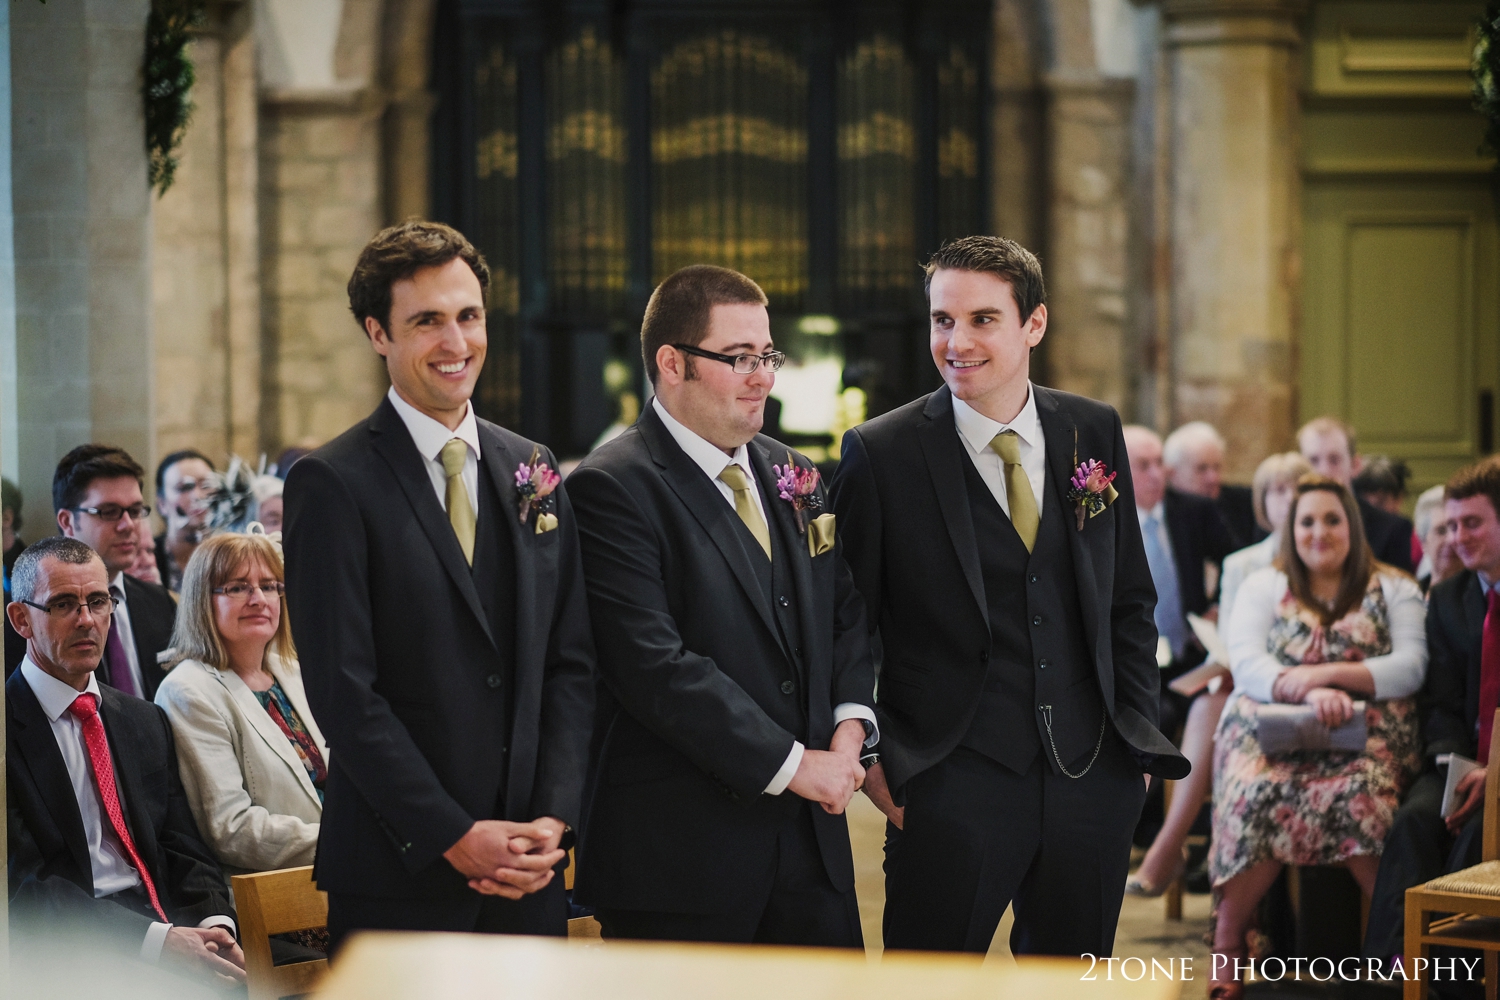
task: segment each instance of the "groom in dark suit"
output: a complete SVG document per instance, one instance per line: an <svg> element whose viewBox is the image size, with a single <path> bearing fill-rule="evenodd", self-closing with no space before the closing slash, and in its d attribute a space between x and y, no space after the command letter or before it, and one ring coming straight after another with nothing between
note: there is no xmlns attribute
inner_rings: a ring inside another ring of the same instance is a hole
<svg viewBox="0 0 1500 1000"><path fill-rule="evenodd" d="M349 284L351 308L386 365L392 390L370 417L294 465L286 486L286 559L289 608L309 700L332 751L314 877L329 896L329 930L336 946L350 931L367 928L565 934L567 913L561 879L554 879L566 830L579 822L592 714L593 657L575 523L550 452L476 416L469 401L486 353L484 293L490 274L481 256L461 234L441 224L411 222L382 231L363 250Z"/></svg>
<svg viewBox="0 0 1500 1000"><path fill-rule="evenodd" d="M1112 945L1127 873L1131 837L1147 787L1142 773L1185 776L1188 764L1158 730L1155 597L1135 509L1120 418L1105 404L1030 384L1029 355L1045 334L1047 315L1040 264L1024 247L997 237L967 237L939 249L927 266L932 354L947 386L847 433L832 493L849 564L883 643L878 706L880 760L867 772L866 792L887 815L885 947L985 952L1008 903L1016 908L1011 947L1017 954L1108 954ZM1074 485L1075 469L1094 460L1104 466L1083 489Z"/></svg>
<svg viewBox="0 0 1500 1000"><path fill-rule="evenodd" d="M861 747L875 739L872 671L862 602L855 591L815 474L807 460L757 432L782 354L773 350L764 293L751 279L724 268L694 265L674 273L653 293L642 324L643 357L657 395L634 426L589 456L568 481L579 522L601 682L591 806L579 851L578 899L596 908L606 937L858 947L862 942L844 808L862 780Z"/></svg>

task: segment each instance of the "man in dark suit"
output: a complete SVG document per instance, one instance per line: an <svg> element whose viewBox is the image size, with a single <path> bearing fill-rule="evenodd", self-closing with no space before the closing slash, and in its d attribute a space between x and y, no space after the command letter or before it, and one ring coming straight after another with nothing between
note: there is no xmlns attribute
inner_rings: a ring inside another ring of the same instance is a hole
<svg viewBox="0 0 1500 1000"><path fill-rule="evenodd" d="M1360 469L1354 428L1333 417L1323 416L1310 421L1299 430L1297 438L1300 452L1316 472L1338 481L1352 492L1352 479ZM1378 508L1361 498L1358 503L1367 538L1377 559L1410 573L1414 572L1412 543L1414 535L1412 522L1404 517Z"/></svg>
<svg viewBox="0 0 1500 1000"><path fill-rule="evenodd" d="M349 284L351 309L388 369L393 388L371 416L293 466L286 485L286 558L289 607L308 697L332 751L314 876L329 896L329 932L336 946L354 929L397 929L566 934L567 909L561 879L553 879L567 828L578 824L592 720L593 652L572 510L553 473L552 453L476 416L469 402L486 353L484 293L490 274L481 256L461 234L441 224L411 222L380 232L363 250Z"/></svg>
<svg viewBox="0 0 1500 1000"><path fill-rule="evenodd" d="M693 266L672 274L655 290L642 321L643 358L657 395L633 427L589 456L568 480L579 519L601 679L593 795L579 853L578 899L596 908L606 937L859 947L862 943L844 808L861 781L860 750L874 736L873 673L861 602L842 559L818 481L807 460L757 432L781 356L773 350L765 296L753 280L721 267Z"/></svg>
<svg viewBox="0 0 1500 1000"><path fill-rule="evenodd" d="M998 237L967 237L939 249L928 265L932 353L946 387L849 431L832 491L845 552L884 647L878 705L881 761L868 770L866 790L887 816L885 947L985 952L1007 904L1015 903L1011 946L1017 954L1109 954L1126 881L1131 837L1147 787L1143 772L1181 778L1187 763L1156 728L1158 676L1151 576L1144 554L1119 416L1110 406L1029 383L1029 354L1046 332L1047 312L1040 264L1024 247ZM1069 483L1081 462L1104 465L1084 496Z"/></svg>
<svg viewBox="0 0 1500 1000"><path fill-rule="evenodd" d="M151 700L165 675L160 662L161 654L170 648L176 613L176 601L164 587L140 581L126 573L137 557L140 522L151 514L142 494L143 470L126 451L111 446L90 444L71 449L60 461L53 476L53 500L58 527L63 535L79 539L99 553L110 575L110 591L116 606L99 669L104 682L124 693Z"/></svg>
<svg viewBox="0 0 1500 1000"><path fill-rule="evenodd" d="M104 647L112 603L105 566L89 545L56 535L34 544L18 558L7 617L29 645L20 669L6 682L9 899L14 930L41 940L73 940L76 934L101 947L222 980L243 981L243 959L234 937L233 907L222 873L198 832L179 777L172 730L162 709L100 684L95 675Z"/></svg>
<svg viewBox="0 0 1500 1000"><path fill-rule="evenodd" d="M1251 487L1223 483L1226 443L1216 429L1206 421L1191 421L1173 430L1162 445L1163 460L1171 487L1180 492L1206 498L1215 504L1229 534L1232 552L1265 538L1268 533L1257 524L1253 506L1253 491Z"/></svg>
<svg viewBox="0 0 1500 1000"><path fill-rule="evenodd" d="M1464 571L1430 589L1427 624L1429 658L1423 696L1424 770L1408 790L1388 832L1372 899L1365 946L1365 955L1387 959L1404 951L1404 899L1406 890L1441 875L1480 863L1482 804L1494 712L1500 702L1500 571L1500 464L1492 458L1458 471L1445 487L1443 516ZM1437 756L1454 752L1483 765L1464 777L1455 790L1456 808L1445 818L1440 812L1447 775Z"/></svg>

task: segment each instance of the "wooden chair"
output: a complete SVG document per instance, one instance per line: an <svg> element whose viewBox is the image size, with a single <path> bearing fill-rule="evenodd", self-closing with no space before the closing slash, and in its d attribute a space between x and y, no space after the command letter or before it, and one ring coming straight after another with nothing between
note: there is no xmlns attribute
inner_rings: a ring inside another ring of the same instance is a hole
<svg viewBox="0 0 1500 1000"><path fill-rule="evenodd" d="M1405 955L1407 978L1404 987L1404 1000L1421 1000L1426 994L1426 980L1433 944L1482 950L1484 957L1485 993L1487 1000L1496 1000L1500 979L1500 738L1491 742L1485 791L1482 842L1482 863L1407 890L1405 898ZM1495 725L1500 728L1500 711L1495 712ZM1423 963L1412 962L1417 957L1429 960ZM1413 967L1418 964L1425 966L1420 971Z"/></svg>
<svg viewBox="0 0 1500 1000"><path fill-rule="evenodd" d="M601 927L597 919L592 916L569 918L568 925L568 938L579 940L601 940ZM569 863L565 873L565 890L572 892L576 875L576 854L571 848L568 853Z"/></svg>
<svg viewBox="0 0 1500 1000"><path fill-rule="evenodd" d="M323 959L273 966L269 938L274 935L326 927L328 906L326 894L318 890L312 880L312 866L300 867L231 877L246 966L249 1000L272 1000L312 992L329 967L327 960Z"/></svg>

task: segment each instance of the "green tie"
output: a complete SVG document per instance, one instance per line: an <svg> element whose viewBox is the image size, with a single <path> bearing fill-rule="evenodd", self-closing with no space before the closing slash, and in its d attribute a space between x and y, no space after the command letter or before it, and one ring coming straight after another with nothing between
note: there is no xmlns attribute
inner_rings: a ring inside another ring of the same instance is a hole
<svg viewBox="0 0 1500 1000"><path fill-rule="evenodd" d="M453 438L445 444L440 453L446 479L446 503L448 518L468 563L472 566L476 527L475 515L462 476L469 448L461 439Z"/></svg>
<svg viewBox="0 0 1500 1000"><path fill-rule="evenodd" d="M1004 430L992 440L991 447L1002 458L1006 490L1012 524L1029 552L1033 550L1039 526L1039 514L1029 478L1020 462L1019 445L1020 439L1014 430Z"/></svg>
<svg viewBox="0 0 1500 1000"><path fill-rule="evenodd" d="M767 525L764 519L750 494L751 486L748 478L741 467L731 462L717 477L733 490L736 512L765 552L767 558L771 559L771 544Z"/></svg>

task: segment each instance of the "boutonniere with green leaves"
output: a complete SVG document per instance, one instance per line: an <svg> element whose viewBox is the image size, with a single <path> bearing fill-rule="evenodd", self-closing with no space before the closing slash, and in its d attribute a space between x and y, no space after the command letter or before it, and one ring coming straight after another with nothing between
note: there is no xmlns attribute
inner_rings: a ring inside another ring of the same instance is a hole
<svg viewBox="0 0 1500 1000"><path fill-rule="evenodd" d="M791 504L798 532L804 534L806 529L803 511L816 511L822 508L824 499L816 493L820 482L820 472L815 468L803 469L796 466L792 454L788 452L786 467L773 465L773 473L777 475L777 487L780 498Z"/></svg>
<svg viewBox="0 0 1500 1000"><path fill-rule="evenodd" d="M557 517L552 511L556 500L552 495L561 481L561 476L540 460L540 449L534 446L530 461L519 465L515 477L518 496L518 515L520 523L525 524L533 510L538 512L535 534L542 534L557 527Z"/></svg>

